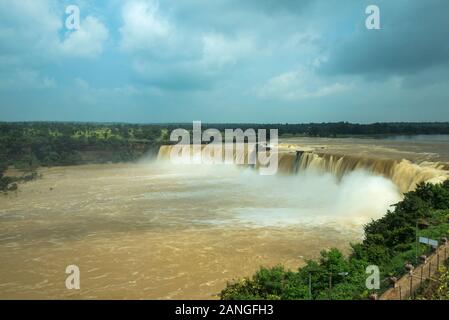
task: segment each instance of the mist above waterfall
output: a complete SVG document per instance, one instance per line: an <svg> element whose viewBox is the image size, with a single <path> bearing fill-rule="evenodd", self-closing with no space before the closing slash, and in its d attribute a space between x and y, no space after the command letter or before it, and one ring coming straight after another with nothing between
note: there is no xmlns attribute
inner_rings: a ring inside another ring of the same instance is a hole
<svg viewBox="0 0 449 320"><path fill-rule="evenodd" d="M173 165L162 161L151 164L158 167L160 172L165 172L167 179L178 186L172 193L162 195L167 201L166 207L183 205L188 213L189 207L198 208L199 205L205 213L192 214L193 222L217 225L231 224L235 227L242 226L263 226L282 227L294 225L342 225L358 228L372 219L382 217L390 206L401 199L400 193L394 183L385 178L373 175L363 170L356 170L340 179L329 173L322 173L312 170L307 170L295 175L259 176L255 170L227 165Z"/></svg>

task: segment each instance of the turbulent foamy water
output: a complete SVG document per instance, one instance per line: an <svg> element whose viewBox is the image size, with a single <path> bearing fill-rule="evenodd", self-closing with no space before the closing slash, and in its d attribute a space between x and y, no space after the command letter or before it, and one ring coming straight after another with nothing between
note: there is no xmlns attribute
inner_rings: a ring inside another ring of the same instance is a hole
<svg viewBox="0 0 449 320"><path fill-rule="evenodd" d="M228 280L249 275L262 265L270 266L281 263L295 269L309 259L316 257L322 249L333 247L347 249L349 241L359 240L361 236L361 225L370 219L382 216L390 204L400 199L397 189L389 180L356 171L339 182L330 174L307 174L289 177L272 176L262 177L253 170L228 166L175 166L161 162L132 165L102 165L44 169L42 179L22 185L18 194L11 194L0 199L0 298L142 298L146 299L181 298L214 298ZM65 288L65 267L71 264L77 264L81 270L81 291L70 291Z"/></svg>

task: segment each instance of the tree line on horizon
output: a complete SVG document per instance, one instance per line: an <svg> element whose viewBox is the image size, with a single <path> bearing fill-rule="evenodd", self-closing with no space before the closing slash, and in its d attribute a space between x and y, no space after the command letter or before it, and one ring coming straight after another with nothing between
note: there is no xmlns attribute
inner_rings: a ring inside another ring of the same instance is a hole
<svg viewBox="0 0 449 320"><path fill-rule="evenodd" d="M185 123L177 124L149 124L103 123L58 122L0 122L0 191L7 189L14 179L3 175L9 166L33 173L38 166L59 166L92 163L117 162L133 161L145 155L156 155L160 145L170 143L170 132L175 129L182 128L192 132L192 124ZM328 137L392 135L435 134L449 134L449 123L389 123L357 124L346 122L334 123L284 124L220 124L206 123L202 124L202 129L215 128L224 133L224 129L256 129L278 129L279 136L291 136Z"/></svg>

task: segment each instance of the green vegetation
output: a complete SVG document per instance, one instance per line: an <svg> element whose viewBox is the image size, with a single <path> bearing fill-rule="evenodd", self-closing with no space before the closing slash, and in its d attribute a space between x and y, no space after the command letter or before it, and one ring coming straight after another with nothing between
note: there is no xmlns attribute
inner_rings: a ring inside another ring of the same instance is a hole
<svg viewBox="0 0 449 320"><path fill-rule="evenodd" d="M428 248L423 244L416 245L416 236L424 236L438 239L449 234L449 180L444 183L436 185L428 184L420 184L415 191L405 194L403 201L395 205L393 211L388 211L383 218L371 222L365 226L365 240L361 243L351 245L352 251L347 258L337 248L322 252L319 261L308 261L306 265L297 271L285 270L281 265L273 268L262 268L250 278L246 278L230 284L220 293L223 300L244 299L363 299L368 297L369 293L365 287L366 269L367 265L378 265L381 272L381 280L393 276L399 277L405 273L404 264L409 263L416 265L416 257L426 252ZM388 282L382 280L380 292L388 288ZM311 281L311 297L309 291L309 276Z"/></svg>
<svg viewBox="0 0 449 320"><path fill-rule="evenodd" d="M104 124L62 123L0 123L0 191L11 191L17 188L16 182L30 180L38 177L35 170L40 166L59 166L95 163L133 161L145 155L156 154L161 144L166 143L167 135L167 128L157 125ZM23 177L11 177L5 176L6 169L11 166L26 173Z"/></svg>
<svg viewBox="0 0 449 320"><path fill-rule="evenodd" d="M114 161L126 161L133 160L151 150L157 150L161 141L162 127L155 125L102 124L56 123L2 123L0 127L0 145L2 149L1 159L19 168L29 168L35 166L71 165L84 163ZM97 153L92 157L87 156L92 152Z"/></svg>
<svg viewBox="0 0 449 320"><path fill-rule="evenodd" d="M417 295L414 299L423 300L449 300L449 268L445 266L441 266L438 273L433 281L427 280L425 284L418 290Z"/></svg>
<svg viewBox="0 0 449 320"><path fill-rule="evenodd" d="M31 171L19 177L14 177L6 176L5 177L3 172L0 172L0 192L18 191L18 183L21 182L25 182L33 180L37 178L38 178L38 173L35 171Z"/></svg>

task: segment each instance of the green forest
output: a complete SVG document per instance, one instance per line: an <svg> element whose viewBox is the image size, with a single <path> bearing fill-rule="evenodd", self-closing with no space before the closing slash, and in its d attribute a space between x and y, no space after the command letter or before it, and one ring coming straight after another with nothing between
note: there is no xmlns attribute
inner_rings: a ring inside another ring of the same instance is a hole
<svg viewBox="0 0 449 320"><path fill-rule="evenodd" d="M388 211L383 218L368 223L364 228L364 238L363 242L351 245L351 252L347 257L340 251L336 249L321 252L321 256L318 261L308 261L305 266L296 271L287 270L281 265L271 268L261 268L252 277L242 279L228 284L220 295L223 300L284 299L333 299L338 300L367 299L370 293L365 286L366 272L366 267L370 265L377 265L381 273L381 287L378 293L385 291L390 285L388 279L393 276L398 277L406 273L404 266L408 263L417 266L417 257L429 250L426 245L416 243L417 236L423 236L436 239L449 236L449 179L441 184L421 184L413 191L405 194L404 199L394 206L394 210ZM449 282L442 284L438 293L439 297L449 296ZM447 275L443 272L442 279L448 279ZM309 287L309 278L311 285L311 291Z"/></svg>
<svg viewBox="0 0 449 320"><path fill-rule="evenodd" d="M17 189L16 181L31 180L37 177L36 168L43 166L61 166L97 163L134 161L144 156L151 156L157 153L160 145L168 141L167 127L157 125L105 124L85 123L0 123L0 191L11 191ZM26 175L19 177L12 177L3 175L9 166L24 171Z"/></svg>

